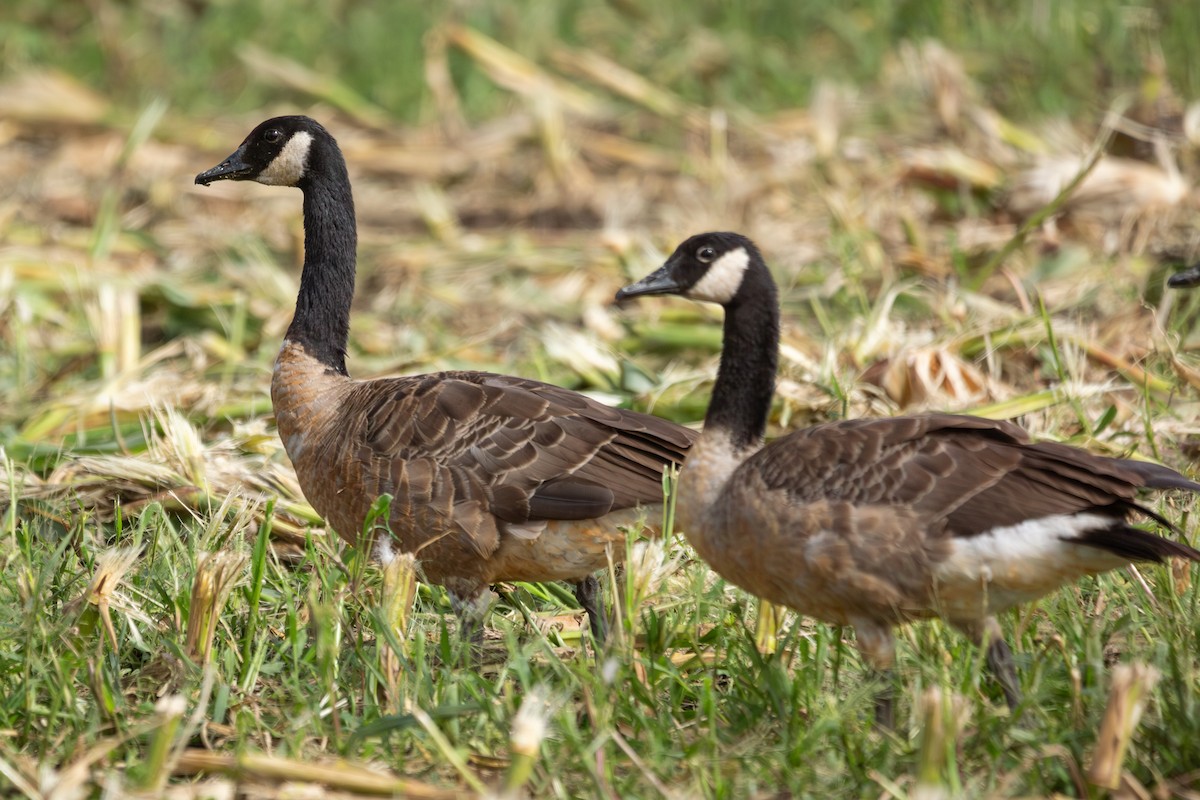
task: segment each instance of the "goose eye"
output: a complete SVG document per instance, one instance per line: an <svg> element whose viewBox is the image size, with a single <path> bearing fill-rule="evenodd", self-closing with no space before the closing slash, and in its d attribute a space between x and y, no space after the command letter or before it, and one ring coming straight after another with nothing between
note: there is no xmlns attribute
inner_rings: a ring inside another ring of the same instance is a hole
<svg viewBox="0 0 1200 800"><path fill-rule="evenodd" d="M273 144L280 142L283 138L283 132L278 129L270 129L264 133L263 137L268 143Z"/></svg>
<svg viewBox="0 0 1200 800"><path fill-rule="evenodd" d="M716 252L714 248L710 246L704 246L699 248L696 254L698 260L703 263L710 263L716 256Z"/></svg>

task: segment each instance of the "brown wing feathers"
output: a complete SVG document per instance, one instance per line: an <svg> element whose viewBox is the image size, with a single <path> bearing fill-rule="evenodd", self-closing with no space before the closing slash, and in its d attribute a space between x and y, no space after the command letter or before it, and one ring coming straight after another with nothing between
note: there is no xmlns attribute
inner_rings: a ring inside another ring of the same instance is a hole
<svg viewBox="0 0 1200 800"><path fill-rule="evenodd" d="M372 463L390 479L382 488L407 494L413 504L432 503L489 540L496 534L465 503L506 523L519 524L534 520L576 520L600 517L612 510L660 501L663 466L681 462L696 434L654 417L611 408L570 391L526 379L479 373L443 373L367 383L369 394L358 403L363 445L359 457ZM481 542L485 549L494 549L494 542Z"/></svg>
<svg viewBox="0 0 1200 800"><path fill-rule="evenodd" d="M1135 502L1139 488L1177 488L1200 492L1200 485L1163 466L1126 459L1110 459L1057 443L1031 443L1025 433L1014 425L967 417L937 414L909 418L860 420L813 427L787 437L787 447L766 447L755 459L758 471L770 487L786 489L800 502L841 499L851 503L905 506L920 512L930 525L943 518L952 536L973 536L1041 517L1088 512L1111 517L1114 525L1086 531L1077 541L1106 549L1130 559L1158 561L1169 554L1200 560L1200 553L1188 546L1127 526L1126 517L1136 511L1171 529L1165 518Z"/></svg>

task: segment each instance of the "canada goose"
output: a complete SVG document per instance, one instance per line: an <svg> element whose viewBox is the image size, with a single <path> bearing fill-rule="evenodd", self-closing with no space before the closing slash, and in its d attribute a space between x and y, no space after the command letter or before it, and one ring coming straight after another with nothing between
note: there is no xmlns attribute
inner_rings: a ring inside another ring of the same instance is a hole
<svg viewBox="0 0 1200 800"><path fill-rule="evenodd" d="M669 294L719 303L725 308L724 347L703 431L682 468L677 491L677 524L697 551L720 575L751 593L827 622L853 626L865 660L879 671L889 671L894 659L894 625L937 615L981 644L1011 708L1021 700L1015 672L995 615L1018 604L1038 598L1075 579L1139 561L1163 561L1168 555L1200 560L1198 550L1129 526L1127 519L1134 511L1170 529L1168 521L1135 502L1141 488L1200 490L1200 485L1165 467L1136 460L1107 458L1058 443L1032 442L1025 431L1011 423L944 414L833 422L794 432L761 446L774 387L779 339L779 307L776 286L755 244L736 233L705 233L686 239L659 270L618 292L616 298ZM889 689L876 702L877 720L890 727L893 714Z"/></svg>
<svg viewBox="0 0 1200 800"><path fill-rule="evenodd" d="M608 407L575 392L536 381L482 372L447 372L361 381L348 377L345 360L356 263L356 219L345 160L333 137L317 122L302 115L268 119L256 127L229 158L194 178L201 186L220 180L252 180L264 184L297 187L303 192L305 253L295 313L274 366L271 393L277 428L307 499L343 538L354 544L374 501L385 492L394 496L387 522L403 550L417 554L425 579L444 586L464 624L479 620L479 601L489 584L500 581L572 581L596 639L605 638L599 583L591 574L607 565L607 545L624 537L617 528L634 525L661 505L663 467L681 462L696 435L691 430L652 416Z"/></svg>

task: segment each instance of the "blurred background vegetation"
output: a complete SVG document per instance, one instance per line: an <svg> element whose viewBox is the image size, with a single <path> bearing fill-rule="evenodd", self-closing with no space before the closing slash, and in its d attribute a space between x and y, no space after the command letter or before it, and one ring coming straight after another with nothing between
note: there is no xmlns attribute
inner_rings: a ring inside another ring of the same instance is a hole
<svg viewBox="0 0 1200 800"><path fill-rule="evenodd" d="M1193 47L1200 11L1193 3L1050 0L986 2L852 0L793 3L764 0L745 2L531 2L386 3L345 0L284 2L219 0L57 3L50 0L12 0L0 14L1 66L8 73L53 66L76 76L124 109L135 109L156 97L167 97L177 110L201 115L244 113L287 98L238 58L249 43L340 81L402 123L428 122L434 116L423 74L426 35L437 26L453 20L494 38L538 63L565 47L593 49L693 103L765 113L807 105L816 81L823 79L862 85L875 82L900 42L935 39L963 58L967 69L1000 111L1020 117L1100 112L1115 93L1138 90L1147 78L1147 63L1162 58L1165 78L1185 97L1200 95L1200 61ZM465 55L453 53L449 65L469 120L479 121L501 113L509 101Z"/></svg>
<svg viewBox="0 0 1200 800"><path fill-rule="evenodd" d="M1125 766L1126 797L1196 791L1200 590L1184 570L1088 581L1005 623L1026 667L1028 706L1015 724L1003 714L973 650L935 624L908 629L900 643L906 685L940 690L946 703L904 698L911 725L893 738L869 727L869 681L840 631L789 617L775 641L747 597L717 581L676 542L624 577L623 650L601 671L584 652L574 601L563 587L516 586L498 606L483 669L455 670L441 592L422 587L399 638L386 576L330 535L304 499L273 429L267 392L271 363L292 312L303 247L297 193L237 183L198 189L191 182L269 114L308 113L328 125L347 153L362 234L349 366L355 376L472 367L537 377L693 424L702 417L721 333L712 309L666 301L615 311L612 291L649 270L683 237L707 228L738 228L759 242L784 289L784 343L772 434L824 419L939 408L1019 420L1036 434L1115 454L1140 454L1191 471L1200 446L1200 297L1162 291L1168 272L1200 259L1196 179L1200 141L1200 3L1159 0L609 2L282 0L7 0L0 7L0 787L42 797L113 786L155 797L169 776L226 773L268 797L310 761L309 784L358 792L369 780L338 757L389 769L385 790L440 796L504 784L545 796L783 796L904 796L930 784L956 796L1087 794L1114 661L1144 660L1162 675ZM551 731L530 765L515 734L528 695ZM1191 504L1170 500L1155 508L1186 523ZM220 787L171 780L197 797Z"/></svg>

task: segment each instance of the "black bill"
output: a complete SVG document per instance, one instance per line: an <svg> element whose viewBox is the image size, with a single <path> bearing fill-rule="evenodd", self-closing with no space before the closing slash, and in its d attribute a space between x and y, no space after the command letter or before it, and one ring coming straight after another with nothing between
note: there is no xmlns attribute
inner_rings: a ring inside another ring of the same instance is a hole
<svg viewBox="0 0 1200 800"><path fill-rule="evenodd" d="M678 293L681 287L671 273L668 266L663 266L644 278L617 291L615 299L619 302L637 296L657 295Z"/></svg>
<svg viewBox="0 0 1200 800"><path fill-rule="evenodd" d="M195 184L206 186L218 180L238 180L247 178L253 170L243 159L243 148L239 147L237 151L213 168L199 174L195 178Z"/></svg>

